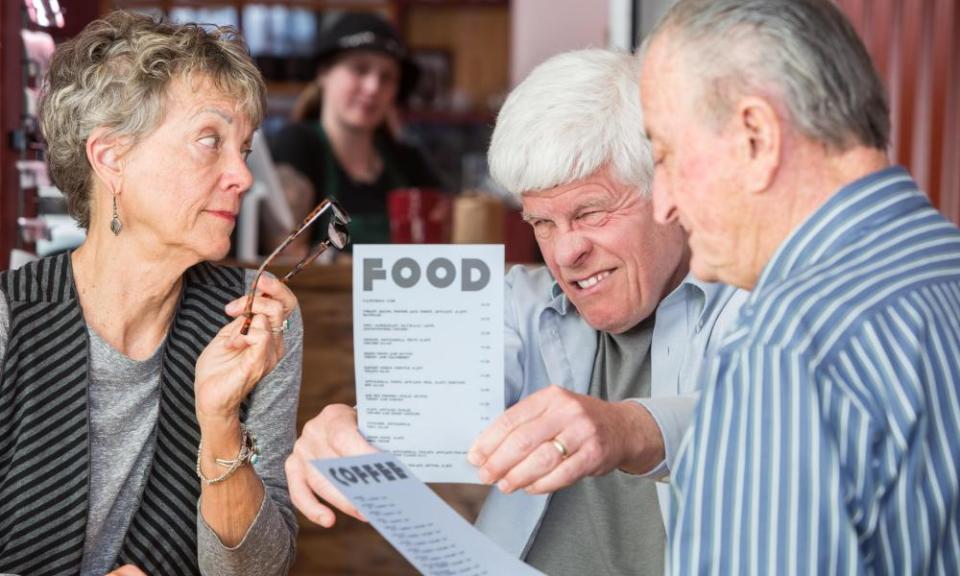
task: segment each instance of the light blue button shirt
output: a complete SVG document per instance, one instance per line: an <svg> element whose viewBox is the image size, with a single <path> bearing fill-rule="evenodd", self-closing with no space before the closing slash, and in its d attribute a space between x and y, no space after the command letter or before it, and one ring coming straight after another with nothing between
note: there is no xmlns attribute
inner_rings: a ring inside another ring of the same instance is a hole
<svg viewBox="0 0 960 576"><path fill-rule="evenodd" d="M670 574L894 574L960 574L960 263L960 231L935 210L904 168L891 167L844 186L797 228L777 250L705 372L704 392L673 472L677 513L668 525Z"/></svg>
<svg viewBox="0 0 960 576"><path fill-rule="evenodd" d="M554 384L583 395L588 391L597 348L597 332L582 319L545 267L531 268L516 266L505 277L505 403L511 406L530 394ZM652 345L652 398L636 399L650 411L662 431L667 458L646 476L661 477L669 473L697 399L697 375L703 360L712 350L728 323L732 322L746 294L726 286L702 283L690 276L664 298L658 307ZM520 491L507 496L494 488L486 501L477 522L478 528L511 553L521 558L530 546L549 501L549 495L532 496ZM669 492L665 484L657 488L664 519L669 515Z"/></svg>

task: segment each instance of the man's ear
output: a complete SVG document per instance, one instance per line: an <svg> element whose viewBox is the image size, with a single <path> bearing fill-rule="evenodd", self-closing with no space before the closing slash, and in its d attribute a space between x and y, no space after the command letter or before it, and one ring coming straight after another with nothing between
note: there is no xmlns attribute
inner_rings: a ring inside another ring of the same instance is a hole
<svg viewBox="0 0 960 576"><path fill-rule="evenodd" d="M97 127L86 140L86 153L88 161L96 177L100 179L111 193L119 193L123 170L123 154L126 150L127 139L113 135L104 127Z"/></svg>
<svg viewBox="0 0 960 576"><path fill-rule="evenodd" d="M739 99L736 119L738 131L743 135L741 141L745 184L751 193L761 193L769 188L781 163L782 143L782 130L780 117L768 100L753 95Z"/></svg>

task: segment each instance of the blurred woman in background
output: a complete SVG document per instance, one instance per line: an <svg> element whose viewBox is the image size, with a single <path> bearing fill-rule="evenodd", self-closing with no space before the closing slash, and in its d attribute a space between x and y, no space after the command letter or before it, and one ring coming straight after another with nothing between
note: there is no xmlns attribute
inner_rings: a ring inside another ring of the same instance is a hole
<svg viewBox="0 0 960 576"><path fill-rule="evenodd" d="M388 125L396 107L412 90L416 82L417 68L409 57L407 49L391 25L379 16L367 13L344 13L322 32L318 41L318 72L314 81L300 97L293 112L295 122L282 129L272 140L271 151L295 217L303 217L322 197L331 196L337 199L351 216L351 238L354 243L385 243L391 240L386 204L388 191L408 187L437 188L440 181L417 149L398 141ZM278 229L270 244L277 244L284 231Z"/></svg>

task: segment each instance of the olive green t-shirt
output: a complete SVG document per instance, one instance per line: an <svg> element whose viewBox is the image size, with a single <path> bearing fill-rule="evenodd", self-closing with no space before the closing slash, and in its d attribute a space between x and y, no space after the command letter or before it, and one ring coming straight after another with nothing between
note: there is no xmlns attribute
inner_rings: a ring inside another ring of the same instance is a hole
<svg viewBox="0 0 960 576"><path fill-rule="evenodd" d="M602 477L588 477L552 496L539 529L525 559L531 565L551 576L581 576L662 575L664 567L665 534L654 481L615 470ZM651 344L654 325L654 314L624 334L616 335L601 332L598 336L598 347L588 395L613 402L631 398L649 397L651 390Z"/></svg>

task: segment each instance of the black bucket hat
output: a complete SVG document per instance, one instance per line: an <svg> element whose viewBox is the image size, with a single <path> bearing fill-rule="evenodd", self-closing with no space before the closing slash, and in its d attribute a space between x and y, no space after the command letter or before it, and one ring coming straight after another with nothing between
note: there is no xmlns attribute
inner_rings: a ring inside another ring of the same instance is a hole
<svg viewBox="0 0 960 576"><path fill-rule="evenodd" d="M405 101L416 85L419 75L419 69L410 56L406 46L390 23L378 15L360 12L348 12L334 17L333 23L321 31L318 38L315 56L318 67L327 65L337 56L345 52L355 50L369 50L379 52L394 58L400 65L401 76L398 88L397 99L401 103Z"/></svg>

